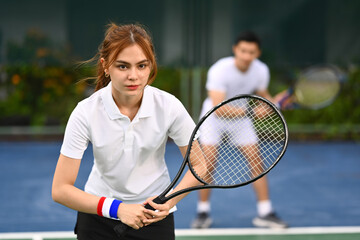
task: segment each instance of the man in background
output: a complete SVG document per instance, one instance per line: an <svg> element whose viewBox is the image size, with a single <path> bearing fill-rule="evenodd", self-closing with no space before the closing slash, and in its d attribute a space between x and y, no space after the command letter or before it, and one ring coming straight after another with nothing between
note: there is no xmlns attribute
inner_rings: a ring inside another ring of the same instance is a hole
<svg viewBox="0 0 360 240"><path fill-rule="evenodd" d="M210 67L207 76L206 88L208 93L208 97L204 102L202 108L201 117L213 107L223 101L240 94L255 94L265 98L276 104L281 97L280 95L273 98L269 93L268 88L270 77L269 69L267 65L258 59L261 53L261 43L257 35L252 32L243 32L237 38L232 48L234 56L222 58ZM258 227L281 228L286 228L287 224L279 218L276 214L269 196L268 181L266 175L253 183L254 188L257 200L257 212L258 216L253 219L253 224ZM193 228L207 228L211 226L212 222L210 215L210 200L211 189L204 189L199 192L199 199L197 205L197 215L191 226Z"/></svg>

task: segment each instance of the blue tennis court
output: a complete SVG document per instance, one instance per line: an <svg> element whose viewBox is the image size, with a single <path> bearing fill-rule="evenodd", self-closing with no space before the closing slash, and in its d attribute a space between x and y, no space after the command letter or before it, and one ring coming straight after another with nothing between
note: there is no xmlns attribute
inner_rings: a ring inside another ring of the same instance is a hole
<svg viewBox="0 0 360 240"><path fill-rule="evenodd" d="M360 226L360 164L359 160L360 152L360 144L355 142L294 142L290 141L288 149L283 158L273 171L269 173L270 189L273 203L279 215L290 224L290 228L317 227L341 227ZM72 231L75 221L75 211L69 209L53 202L51 198L51 183L60 147L62 142L0 142L0 172L1 186L0 209L0 232ZM212 215L214 219L213 229L254 229L251 224L251 220L256 214L254 193L250 185L241 188L226 190L214 190L212 198ZM186 230L195 215L197 194L193 192L179 204L176 214L176 228ZM182 160L180 153L174 143L168 142L166 156L172 175L175 174ZM92 163L91 148L85 154L76 184L80 187L84 185Z"/></svg>

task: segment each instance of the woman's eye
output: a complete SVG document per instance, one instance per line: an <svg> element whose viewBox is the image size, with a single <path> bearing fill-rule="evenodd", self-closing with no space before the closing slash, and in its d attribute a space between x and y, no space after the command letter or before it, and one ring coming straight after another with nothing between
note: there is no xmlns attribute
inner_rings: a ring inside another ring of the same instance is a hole
<svg viewBox="0 0 360 240"><path fill-rule="evenodd" d="M118 68L122 70L128 69L127 68L127 66L125 65L119 65Z"/></svg>
<svg viewBox="0 0 360 240"><path fill-rule="evenodd" d="M140 64L139 67L141 69L143 69L147 67L147 64Z"/></svg>

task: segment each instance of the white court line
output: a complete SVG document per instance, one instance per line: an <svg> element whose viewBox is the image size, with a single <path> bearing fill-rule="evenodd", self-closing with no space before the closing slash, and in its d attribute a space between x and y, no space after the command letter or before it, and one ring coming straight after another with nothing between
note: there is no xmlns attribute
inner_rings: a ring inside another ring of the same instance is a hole
<svg viewBox="0 0 360 240"><path fill-rule="evenodd" d="M251 228L223 228L201 229L175 229L175 236L220 236L243 235L290 235L321 234L329 234L356 233L360 233L360 226L348 226L344 227L298 227L283 229L273 229ZM23 239L42 240L45 238L51 238L55 239L60 238L77 238L72 231L62 232L34 232L12 233L0 233L0 239Z"/></svg>
<svg viewBox="0 0 360 240"><path fill-rule="evenodd" d="M0 239L26 239L41 240L45 238L55 238L53 239L60 238L76 238L76 236L72 231L64 232L66 231L62 232L32 232L12 233L0 233Z"/></svg>
<svg viewBox="0 0 360 240"><path fill-rule="evenodd" d="M223 235L221 236L236 235L290 235L295 234L293 235L300 234L324 234L331 233L329 234L342 233L360 233L360 226L348 226L344 227L298 227L282 229L277 229L255 228L228 228L196 229L176 229L175 232L176 236L205 236L207 235L216 236Z"/></svg>

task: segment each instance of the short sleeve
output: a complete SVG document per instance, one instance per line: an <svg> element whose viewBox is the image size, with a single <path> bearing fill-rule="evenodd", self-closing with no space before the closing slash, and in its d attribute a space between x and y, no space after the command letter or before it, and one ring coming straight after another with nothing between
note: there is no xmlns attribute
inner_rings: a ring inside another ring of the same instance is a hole
<svg viewBox="0 0 360 240"><path fill-rule="evenodd" d="M268 87L270 79L270 74L269 69L265 64L263 68L259 73L258 82L259 80L257 90L260 91L266 90Z"/></svg>
<svg viewBox="0 0 360 240"><path fill-rule="evenodd" d="M219 91L226 92L226 88L225 81L221 81L222 77L221 76L221 72L222 72L218 65L213 65L209 70L207 74L206 88L209 92L209 90L214 90Z"/></svg>
<svg viewBox="0 0 360 240"><path fill-rule="evenodd" d="M171 119L171 123L169 129L169 137L174 140L175 144L179 146L187 146L192 133L195 127L195 124L193 120L185 108L182 104L178 99L174 97L172 103L171 111L169 111L169 115L168 115Z"/></svg>
<svg viewBox="0 0 360 240"><path fill-rule="evenodd" d="M60 152L65 156L76 159L81 159L88 145L89 139L89 127L87 123L85 112L82 110L81 105L78 104L76 108L73 111L68 121L65 131L63 143Z"/></svg>

